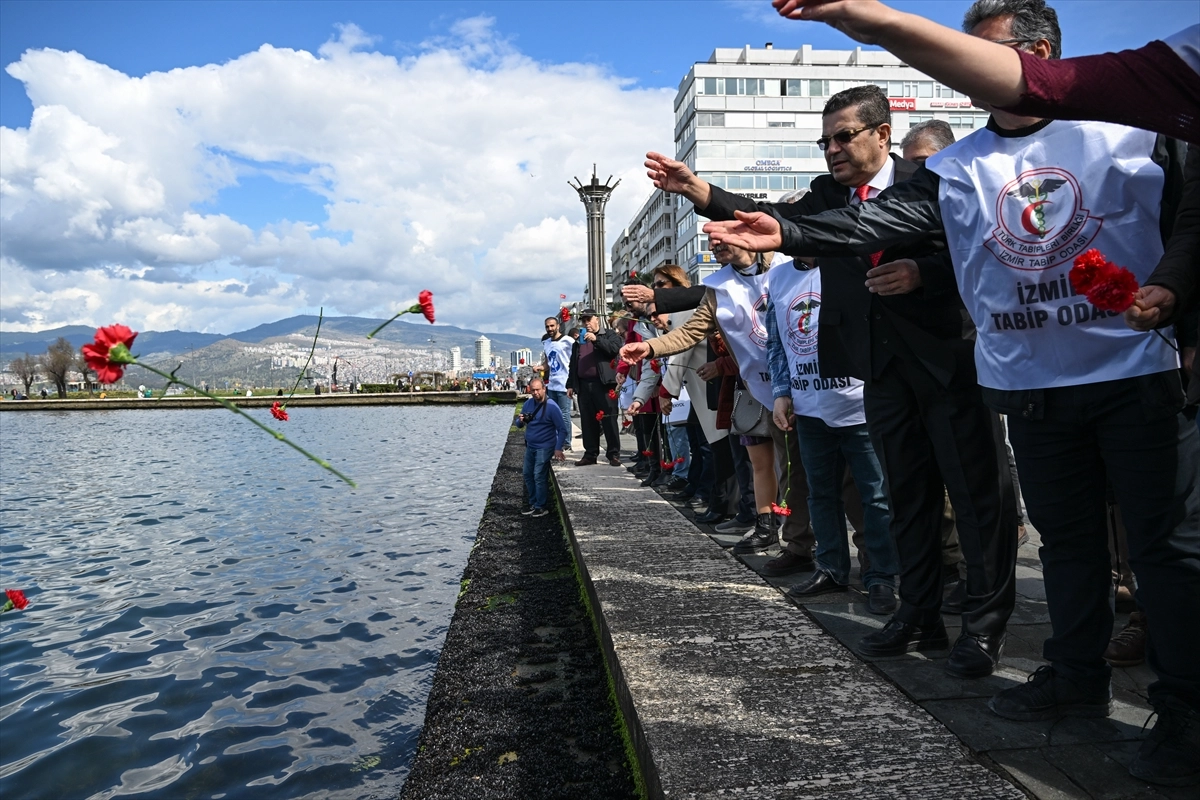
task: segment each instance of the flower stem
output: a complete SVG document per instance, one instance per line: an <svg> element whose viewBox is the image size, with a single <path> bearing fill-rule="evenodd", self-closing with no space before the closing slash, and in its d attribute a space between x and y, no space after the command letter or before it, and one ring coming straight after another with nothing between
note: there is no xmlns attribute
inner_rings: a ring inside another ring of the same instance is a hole
<svg viewBox="0 0 1200 800"><path fill-rule="evenodd" d="M130 362L166 379L170 382L182 385L214 401L234 413L242 416L278 440L291 447L312 461L331 472L352 487L358 488L355 482L332 466L329 462L311 453L288 439L284 434L269 427L227 400L202 390L171 374L137 361Z"/></svg>
<svg viewBox="0 0 1200 800"><path fill-rule="evenodd" d="M319 312L319 319L312 346L304 367L300 371L290 393L283 404L284 409L294 395L300 381L303 377L313 357L323 319L323 306Z"/></svg>
<svg viewBox="0 0 1200 800"><path fill-rule="evenodd" d="M368 334L367 334L366 338L371 339L381 330L390 324L404 314L420 312L421 308L419 304L403 310L399 312L391 318L380 325Z"/></svg>

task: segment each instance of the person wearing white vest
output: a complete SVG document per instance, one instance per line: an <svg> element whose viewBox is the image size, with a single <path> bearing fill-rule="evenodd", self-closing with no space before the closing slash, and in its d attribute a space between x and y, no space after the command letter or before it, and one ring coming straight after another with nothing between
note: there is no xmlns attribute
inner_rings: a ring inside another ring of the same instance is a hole
<svg viewBox="0 0 1200 800"><path fill-rule="evenodd" d="M544 357L547 373L547 378L545 383L547 396L559 406L568 430L571 430L571 415L572 400L567 396L566 385L571 352L575 341L561 333L558 317L548 317L544 320L546 333L542 339ZM563 449L570 452L570 436Z"/></svg>
<svg viewBox="0 0 1200 800"><path fill-rule="evenodd" d="M1183 394L1172 346L1152 333L1129 330L1118 312L1099 311L1074 292L1066 276L1075 256L1095 248L1143 282L1163 254L1182 182L1182 145L1147 132L1104 123L1024 119L995 109L987 126L927 160L928 170L870 203L793 222L749 214L738 223L704 228L715 241L803 256L861 252L945 232L960 289L978 328L976 355L985 401L1007 415L1029 517L1042 535L1041 558L1053 634L1043 648L1050 665L1037 670L1028 683L999 692L988 704L1000 717L1023 720L1108 715L1111 705L1110 668L1102 658L1114 625L1105 519L1105 482L1112 481L1128 534L1129 560L1138 582L1137 596L1150 624L1149 662L1159 679L1148 688L1158 719L1129 768L1136 778L1177 787L1200 782L1200 433L1182 413ZM994 41L1014 41L1012 13L974 21L969 32ZM992 8L1019 0L980 0ZM1043 58L1044 40L1031 45Z"/></svg>
<svg viewBox="0 0 1200 800"><path fill-rule="evenodd" d="M754 399L765 408L770 400L770 376L766 365L765 290L766 267L761 259L739 248L714 248L714 254L724 267L703 280L707 289L704 300L685 324L670 333L647 342L628 344L621 350L621 357L629 363L638 359L680 353L701 343L706 337L719 330L738 368L740 378ZM774 464L774 442L770 435L762 437L742 436L741 443L746 446L753 468L753 482L757 519L755 527L734 546L734 553L754 553L778 544L777 522L771 506L776 502L778 487Z"/></svg>
<svg viewBox="0 0 1200 800"><path fill-rule="evenodd" d="M795 426L809 489L808 504L817 544L814 574L789 590L788 595L803 598L845 589L849 582L850 558L845 509L842 501L843 461L848 464L859 491L865 525L864 540L869 566L861 577L868 592L868 610L875 614L890 614L896 609L895 578L899 568L895 543L889 531L889 516L882 469L869 437L863 402L863 382L853 378L822 378L818 363L817 333L821 306L820 269L801 269L789 262L775 264L768 275L767 346L773 396L773 413L776 424L785 431Z"/></svg>

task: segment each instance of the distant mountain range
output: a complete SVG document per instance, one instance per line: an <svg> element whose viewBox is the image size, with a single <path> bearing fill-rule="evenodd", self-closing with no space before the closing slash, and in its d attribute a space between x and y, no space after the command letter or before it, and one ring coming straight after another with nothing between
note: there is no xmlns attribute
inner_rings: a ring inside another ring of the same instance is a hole
<svg viewBox="0 0 1200 800"><path fill-rule="evenodd" d="M134 351L145 356L162 356L175 355L205 348L224 340L253 344L294 334L313 336L318 320L316 315L299 315L227 335L180 331L144 331L139 333ZM402 347L441 350L460 346L463 358L473 358L475 340L482 334L490 338L492 353L511 351L522 348L540 349L539 339L510 334L490 333L444 325L438 326L402 320L394 322L377 335L377 340ZM40 355L61 336L77 348L93 339L95 327L75 325L34 332L0 332L0 360L5 361L24 354ZM385 320L354 317L332 317L323 319L320 338L343 339L363 337Z"/></svg>

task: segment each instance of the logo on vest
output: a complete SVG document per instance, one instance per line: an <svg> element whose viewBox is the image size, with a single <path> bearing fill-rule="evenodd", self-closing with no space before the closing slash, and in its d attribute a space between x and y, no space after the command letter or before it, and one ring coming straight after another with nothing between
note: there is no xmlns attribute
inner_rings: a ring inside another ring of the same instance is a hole
<svg viewBox="0 0 1200 800"><path fill-rule="evenodd" d="M786 317L787 327L786 340L792 352L801 357L813 356L817 351L817 310L821 304L820 294L812 291L802 291L789 302Z"/></svg>
<svg viewBox="0 0 1200 800"><path fill-rule="evenodd" d="M749 339L754 345L760 348L766 348L767 334L764 321L768 303L768 295L764 293L751 305Z"/></svg>
<svg viewBox="0 0 1200 800"><path fill-rule="evenodd" d="M1083 206L1079 184L1072 174L1060 168L1048 167L1024 171L1002 188L997 199L996 212L997 225L984 244L995 257L1013 269L1039 271L1063 265L1087 249L1100 231L1103 221L1094 217Z"/></svg>

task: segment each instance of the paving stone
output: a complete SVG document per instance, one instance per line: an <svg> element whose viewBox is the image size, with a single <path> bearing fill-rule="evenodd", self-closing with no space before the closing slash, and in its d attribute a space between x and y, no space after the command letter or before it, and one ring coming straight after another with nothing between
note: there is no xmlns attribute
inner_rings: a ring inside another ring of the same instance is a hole
<svg viewBox="0 0 1200 800"><path fill-rule="evenodd" d="M670 503L637 501L658 495L637 485L632 475L556 468L556 477L577 546L599 602L597 612L602 615L663 792L667 797L951 797L1022 798L1023 792L975 761L951 732L823 629L804 611L690 525ZM874 630L884 622L844 596L828 599L839 620ZM638 522L631 523L628 508L636 502Z"/></svg>

